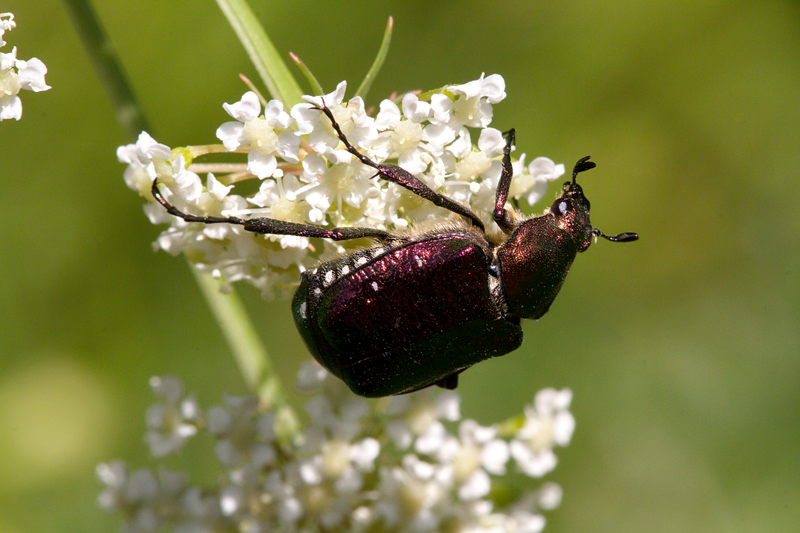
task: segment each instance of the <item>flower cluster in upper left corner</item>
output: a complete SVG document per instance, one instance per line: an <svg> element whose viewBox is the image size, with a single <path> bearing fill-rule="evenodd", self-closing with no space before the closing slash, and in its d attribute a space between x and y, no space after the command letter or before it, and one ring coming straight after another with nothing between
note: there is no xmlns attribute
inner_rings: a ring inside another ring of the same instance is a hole
<svg viewBox="0 0 800 533"><path fill-rule="evenodd" d="M18 94L21 89L37 92L48 90L51 86L46 85L44 77L47 72L47 68L42 61L37 58L26 60L17 59L17 48L13 47L10 53L0 53L0 120L12 119L19 120L22 115L22 104ZM4 33L16 27L13 13L0 13L0 49L7 44L3 37Z"/></svg>

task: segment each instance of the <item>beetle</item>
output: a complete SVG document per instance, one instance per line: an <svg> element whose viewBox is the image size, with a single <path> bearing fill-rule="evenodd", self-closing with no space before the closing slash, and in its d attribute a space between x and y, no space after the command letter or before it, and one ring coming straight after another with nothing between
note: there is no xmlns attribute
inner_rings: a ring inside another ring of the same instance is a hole
<svg viewBox="0 0 800 533"><path fill-rule="evenodd" d="M435 191L398 165L375 163L350 143L324 101L317 109L326 115L341 142L354 157L377 171L374 176L395 183L417 195L458 215L403 232L357 227L325 228L267 218L242 219L235 217L196 216L182 212L165 200L159 191L157 179L153 181L152 195L169 213L188 222L237 224L252 233L291 235L341 240L371 238L375 244L305 271L291 303L296 326L313 357L360 396L376 397L407 393L434 385L449 389L456 388L459 374L475 363L514 351L523 341L520 319L537 319L545 314L557 295L577 254L586 250L596 236L615 242L630 242L638 239L636 232L607 236L589 223L590 204L577 180L578 174L595 167L588 156L579 160L557 199L543 215L526 217L517 208L506 208L513 173L510 154L515 140L515 130L506 131L501 173L492 216L502 233L487 233L483 220L467 207Z"/></svg>

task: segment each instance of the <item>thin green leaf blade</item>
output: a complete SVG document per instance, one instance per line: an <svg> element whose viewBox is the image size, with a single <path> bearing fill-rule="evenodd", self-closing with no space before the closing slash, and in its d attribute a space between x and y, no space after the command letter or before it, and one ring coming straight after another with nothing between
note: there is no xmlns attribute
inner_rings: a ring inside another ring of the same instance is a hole
<svg viewBox="0 0 800 533"><path fill-rule="evenodd" d="M355 94L360 97L365 98L370 89L373 82L382 67L388 52L391 41L391 37L393 28L393 17L390 16L388 20L387 25L380 48L373 63L361 84L358 88Z"/></svg>
<svg viewBox="0 0 800 533"><path fill-rule="evenodd" d="M242 43L263 82L272 97L280 99L287 108L301 101L302 90L248 4L245 0L217 0L218 4Z"/></svg>

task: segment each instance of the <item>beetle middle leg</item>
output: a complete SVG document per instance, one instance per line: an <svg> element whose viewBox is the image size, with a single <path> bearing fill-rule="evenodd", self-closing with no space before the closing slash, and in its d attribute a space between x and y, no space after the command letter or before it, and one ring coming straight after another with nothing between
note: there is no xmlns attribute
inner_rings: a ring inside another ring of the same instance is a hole
<svg viewBox="0 0 800 533"><path fill-rule="evenodd" d="M409 172L396 165L388 164L378 164L360 152L347 139L329 108L324 104L314 108L323 112L329 119L340 140L351 154L357 158L364 164L376 168L378 177L401 186L438 206L465 217L470 220L473 225L483 231L484 225L480 218L468 208L441 194L434 191Z"/></svg>
<svg viewBox="0 0 800 533"><path fill-rule="evenodd" d="M168 202L163 196L158 188L158 178L153 181L151 191L155 199L172 215L183 219L188 222L198 222L206 224L223 223L241 225L247 231L259 234L290 235L307 237L326 238L338 241L362 238L372 238L380 240L385 240L391 237L391 234L383 230L372 228L346 227L326 229L312 225L284 221L265 217L249 219L242 219L235 217L200 216L184 213Z"/></svg>

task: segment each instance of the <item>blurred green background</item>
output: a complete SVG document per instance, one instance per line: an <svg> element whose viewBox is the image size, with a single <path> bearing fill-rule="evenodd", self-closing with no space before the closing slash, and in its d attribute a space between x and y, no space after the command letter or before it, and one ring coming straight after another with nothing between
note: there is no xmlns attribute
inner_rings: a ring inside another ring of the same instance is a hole
<svg viewBox="0 0 800 533"><path fill-rule="evenodd" d="M494 127L518 129L518 152L550 157L569 166L588 153L599 166L583 182L593 207L592 220L604 232L639 231L641 241L623 246L600 241L578 259L558 299L543 320L525 323L526 341L517 353L476 366L460 380L464 415L488 424L516 413L544 386L571 387L578 430L550 478L564 487L563 506L548 515L548 531L796 531L800 529L800 195L800 5L790 1L598 2L358 1L332 8L323 1L282 2L266 0L252 3L280 51L298 53L329 91L342 79L359 83L377 50L388 15L396 20L392 49L367 103L374 104L394 90L426 89L475 79L481 72L503 74L509 98L495 107ZM9 0L1 8L15 13L18 27L4 37L23 59L38 56L48 66L48 93L23 92L23 119L0 123L0 171L2 175L0 261L0 532L117 530L119 521L97 509L96 463L122 457L134 468L150 464L143 441L145 408L153 402L146 380L153 375L178 374L206 406L245 388L184 261L150 249L157 230L142 215L142 200L124 186L114 149L127 141L61 5L54 0ZM236 75L257 76L214 2L101 1L95 3L158 139L171 146L213 142L215 128L228 118L220 104L236 101L245 90ZM240 287L287 382L307 355L291 323L288 301L263 302L253 289ZM215 476L208 449L191 449L171 465Z"/></svg>

